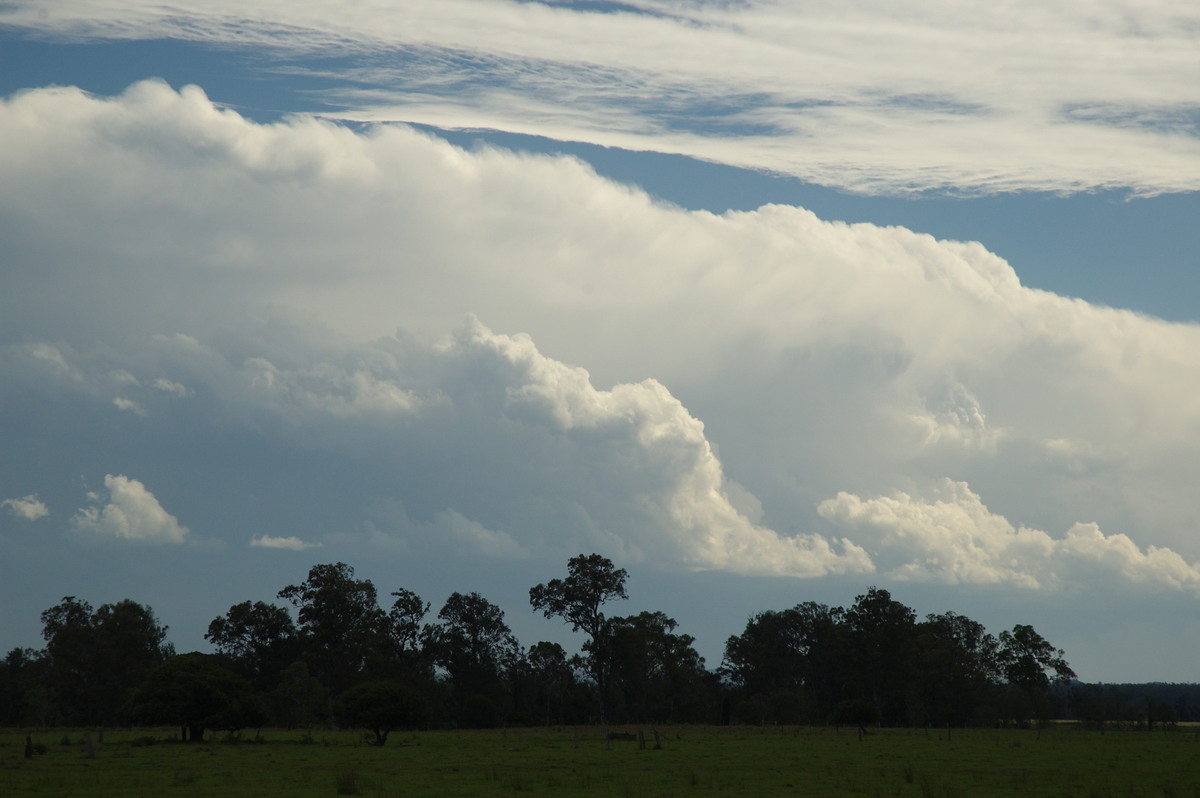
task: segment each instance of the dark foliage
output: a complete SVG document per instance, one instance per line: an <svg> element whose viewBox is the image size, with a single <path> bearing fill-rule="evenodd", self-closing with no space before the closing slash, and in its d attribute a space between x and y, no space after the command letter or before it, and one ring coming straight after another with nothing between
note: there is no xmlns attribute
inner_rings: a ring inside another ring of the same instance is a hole
<svg viewBox="0 0 1200 798"><path fill-rule="evenodd" d="M653 610L616 618L604 614L608 602L626 598L626 572L598 554L568 559L566 576L531 588L530 605L547 618L559 618L587 636L576 655L549 641L523 650L505 621L504 612L478 593L452 593L431 623L429 603L402 587L391 592L392 606L383 609L376 586L343 563L314 565L304 581L278 591L293 609L245 600L211 622L205 635L217 653L176 656L151 608L126 600L97 608L70 596L41 614L45 649L12 649L0 663L0 722L27 725L141 723L179 725L183 739L200 739L206 730L234 729L272 723L297 729L334 722L367 730L381 746L392 729L429 725L486 728L507 724L747 722L796 724L1023 725L1056 717L1076 718L1089 728L1171 729L1179 722L1200 720L1200 685L1081 685L1061 651L1026 624L992 636L981 624L952 611L923 618L882 589L871 587L846 609L813 602L757 613L726 644L721 668L711 672L674 619Z"/></svg>
<svg viewBox="0 0 1200 798"><path fill-rule="evenodd" d="M195 652L173 657L152 672L122 710L122 719L140 725L172 725L180 727L183 742L200 742L206 730L236 731L243 728L263 725L267 719L266 709L246 679L216 663L211 656Z"/></svg>
<svg viewBox="0 0 1200 798"><path fill-rule="evenodd" d="M344 692L336 701L334 707L335 718L342 727L364 729L372 735L371 743L383 747L390 732L399 729L419 728L425 726L429 720L428 706L424 697L416 691L397 683L384 681L373 681L357 685Z"/></svg>

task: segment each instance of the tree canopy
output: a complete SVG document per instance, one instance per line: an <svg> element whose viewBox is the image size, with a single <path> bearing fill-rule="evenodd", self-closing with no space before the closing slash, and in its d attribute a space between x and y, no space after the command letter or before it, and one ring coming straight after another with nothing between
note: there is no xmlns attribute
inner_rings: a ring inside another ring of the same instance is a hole
<svg viewBox="0 0 1200 798"><path fill-rule="evenodd" d="M266 709L248 681L237 674L217 664L211 656L195 652L173 657L150 673L122 710L123 717L131 722L143 725L173 725L181 728L181 741L200 742L206 730L235 730L264 724L267 719Z"/></svg>
<svg viewBox="0 0 1200 798"><path fill-rule="evenodd" d="M809 601L753 614L742 631L727 638L720 668L709 670L691 637L665 612L648 609L625 616L608 615L612 602L628 599L626 571L598 553L569 557L566 575L530 588L530 609L548 619L558 618L585 636L575 654L550 641L521 647L501 608L476 591L452 592L432 619L430 603L402 586L382 592L343 562L313 565L303 580L277 591L283 606L244 599L210 622L205 635L215 653L176 656L152 610L129 599L98 607L70 595L41 614L45 649L12 649L0 662L0 722L102 724L122 718L180 725L182 739L199 739L207 729L234 729L265 721L297 728L335 722L367 729L381 745L391 729L423 722L469 727L527 723L634 722L722 722L929 724L1028 723L1074 707L1101 723L1132 711L1102 690L1066 699L1063 686L1075 677L1062 651L1025 623L993 636L980 623L951 611L922 618L883 588L870 587L845 608ZM1187 715L1187 709L1147 697L1142 713L1148 723Z"/></svg>

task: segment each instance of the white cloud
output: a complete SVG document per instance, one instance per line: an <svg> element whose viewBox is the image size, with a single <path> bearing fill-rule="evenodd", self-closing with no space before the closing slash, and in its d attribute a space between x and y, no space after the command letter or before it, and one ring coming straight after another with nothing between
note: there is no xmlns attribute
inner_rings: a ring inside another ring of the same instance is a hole
<svg viewBox="0 0 1200 798"><path fill-rule="evenodd" d="M1188 0L1055 5L1023 0L1003 5L912 0L899 9L885 0L838 4L639 2L638 12L598 14L561 5L483 0L447 0L400 12L384 3L343 7L311 2L217 0L185 10L151 0L81 1L47 15L40 4L27 0L0 9L0 23L73 38L174 38L247 48L274 56L285 72L320 70L327 100L351 118L404 120L448 127L493 128L631 149L686 153L703 159L796 175L806 180L860 190L893 192L933 187L973 191L1076 190L1126 186L1146 193L1194 190L1200 182L1200 142L1195 133L1196 71L1193 34L1200 18ZM335 53L348 63L340 69L304 62L309 55Z"/></svg>
<svg viewBox="0 0 1200 798"><path fill-rule="evenodd" d="M152 385L155 389L181 397L185 397L189 395L190 391L186 386L168 379L160 377L155 380Z"/></svg>
<svg viewBox="0 0 1200 798"><path fill-rule="evenodd" d="M249 544L251 547L301 551L322 546L321 543L308 542L294 536L281 536L261 535L252 537Z"/></svg>
<svg viewBox="0 0 1200 798"><path fill-rule="evenodd" d="M991 512L965 483L947 480L928 498L901 493L866 499L844 492L819 504L820 514L848 534L856 533L877 556L888 577L959 584L1010 584L1025 588L1050 588L1094 582L1108 584L1118 582L1153 588L1185 589L1200 595L1200 564L1186 562L1178 553L1151 545L1144 552L1126 534L1105 535L1095 523L1076 524L1059 540L1042 531L1014 525L1005 518Z"/></svg>
<svg viewBox="0 0 1200 798"><path fill-rule="evenodd" d="M34 493L21 498L12 498L0 501L0 506L8 509L10 513L19 518L29 521L34 521L49 515L49 511L44 503L39 500Z"/></svg>
<svg viewBox="0 0 1200 798"><path fill-rule="evenodd" d="M111 411L115 372L136 377L122 392L152 413L161 441L240 436L229 447L260 445L306 480L296 491L343 495L313 531L364 529L368 520L387 534L408 535L441 523L500 553L596 550L684 567L802 575L889 569L864 531L818 537L829 526L814 509L831 495L877 496L956 475L989 501L983 526L1020 516L1031 529L1069 529L1081 516L1122 532L1159 569L1170 551L1190 562L1199 557L1191 479L1200 436L1200 326L1168 323L1024 288L1009 264L976 243L941 241L905 229L825 222L804 209L780 206L720 215L686 212L600 178L577 160L459 149L401 126L356 132L310 119L261 126L214 107L200 91L147 82L108 100L65 89L28 92L1 103L0 238L14 242L11 289L0 297L3 340L41 341L0 347L7 401L26 400L29 454L70 414L38 397ZM956 578L1049 581L950 535L937 567ZM141 458L135 445L81 414L79 422L103 464L109 448ZM408 508L405 523L370 516L371 502L391 498ZM484 321L433 344L471 312ZM199 461L204 478L222 478L228 469ZM287 480L282 475L258 501L275 501ZM181 393L154 375L190 391L188 402L165 401Z"/></svg>
<svg viewBox="0 0 1200 798"><path fill-rule="evenodd" d="M137 402L123 397L118 397L113 400L113 404L121 410L131 412L140 416L146 416L147 414L144 408L140 406Z"/></svg>
<svg viewBox="0 0 1200 798"><path fill-rule="evenodd" d="M102 507L81 508L73 519L74 525L78 530L135 541L153 543L182 543L189 534L189 529L164 509L152 493L139 481L125 476L109 474L105 478L105 486L110 494L110 502Z"/></svg>
<svg viewBox="0 0 1200 798"><path fill-rule="evenodd" d="M873 568L865 552L845 539L834 544L816 535L785 536L750 521L735 509L726 492L722 467L704 433L704 428L663 385L653 380L615 386L609 391L595 389L586 371L542 356L528 336L499 336L474 321L457 334L447 352L457 358L477 360L482 354L514 369L504 389L503 415L555 431L570 447L572 468L615 482L624 490L607 499L630 505L627 511L635 521L605 531L621 539L627 555L704 569L726 570L740 573L800 576L868 572ZM604 507L585 508L597 518L603 517Z"/></svg>

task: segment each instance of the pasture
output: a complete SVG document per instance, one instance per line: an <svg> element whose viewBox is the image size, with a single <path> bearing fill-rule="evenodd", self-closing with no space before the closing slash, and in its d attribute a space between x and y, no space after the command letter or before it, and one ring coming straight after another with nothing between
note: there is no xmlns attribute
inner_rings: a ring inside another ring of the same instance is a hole
<svg viewBox="0 0 1200 798"><path fill-rule="evenodd" d="M1149 733L1128 731L1101 733L1065 727L1040 732L1025 730L875 730L861 738L855 730L823 728L661 727L662 748L655 751L652 731L645 727L646 748L634 740L607 740L600 729L571 727L477 731L395 732L383 748L368 746L353 732L263 730L259 735L186 745L170 741L172 730L109 730L90 758L85 758L81 730L0 730L0 796L122 796L277 796L325 798L340 796L614 796L621 798L697 795L758 796L910 796L948 798L963 796L1050 796L1057 798L1200 798L1200 732L1193 729ZM39 753L24 759L25 736L30 733Z"/></svg>

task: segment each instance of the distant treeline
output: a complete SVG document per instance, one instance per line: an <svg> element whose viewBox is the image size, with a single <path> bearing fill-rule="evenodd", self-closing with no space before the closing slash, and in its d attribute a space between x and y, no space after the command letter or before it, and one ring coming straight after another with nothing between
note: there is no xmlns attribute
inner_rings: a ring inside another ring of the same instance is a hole
<svg viewBox="0 0 1200 798"><path fill-rule="evenodd" d="M1093 727L1155 728L1172 726L1179 722L1200 723L1200 684L1193 683L1089 684L1074 682L1053 687L1053 700L1065 709L1062 717L1077 720Z"/></svg>
<svg viewBox="0 0 1200 798"><path fill-rule="evenodd" d="M755 614L741 633L728 638L720 667L710 669L674 620L660 611L613 617L605 611L626 596L626 572L594 553L569 559L566 576L530 588L531 610L564 621L583 638L577 654L549 641L522 647L506 624L504 611L477 593L453 593L431 619L431 604L399 587L383 607L376 586L343 563L314 565L304 581L277 592L284 605L242 601L211 622L205 635L216 653L177 655L150 607L126 600L96 608L72 596L41 613L44 649L12 649L0 664L0 723L24 726L146 724L179 726L182 739L199 739L206 730L277 726L301 728L332 724L367 728L381 745L391 728L601 723L736 723L952 726L1022 724L1069 716L1096 727L1115 724L1167 726L1200 714L1200 685L1084 685L1078 683L1062 652L1025 624L993 636L980 624L954 612L917 617L913 610L872 586L847 609L811 602Z"/></svg>

